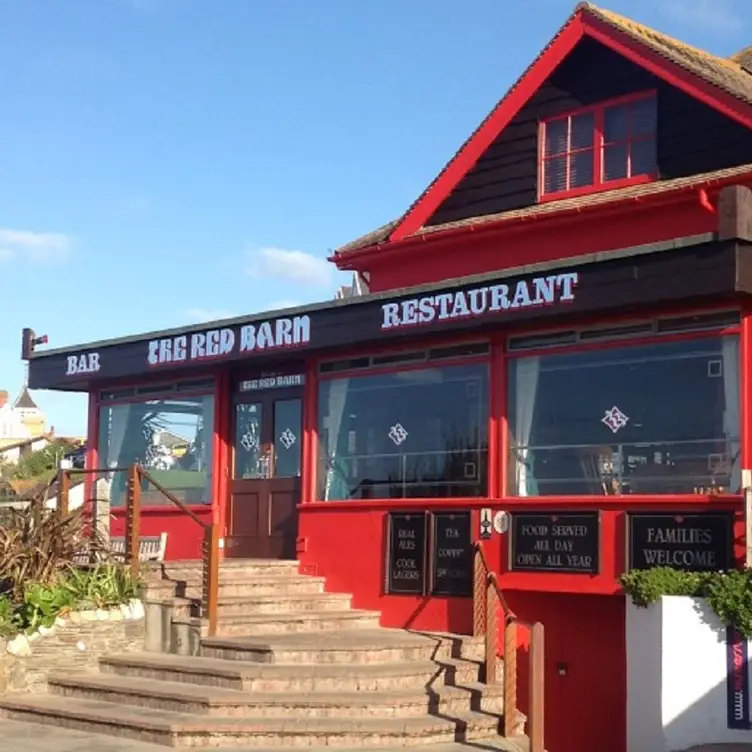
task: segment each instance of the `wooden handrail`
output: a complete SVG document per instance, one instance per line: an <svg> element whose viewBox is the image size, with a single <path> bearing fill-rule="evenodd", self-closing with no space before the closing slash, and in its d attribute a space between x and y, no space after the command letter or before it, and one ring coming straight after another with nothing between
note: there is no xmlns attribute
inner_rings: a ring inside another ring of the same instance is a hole
<svg viewBox="0 0 752 752"><path fill-rule="evenodd" d="M134 465L128 470L129 476L126 517L126 555L129 565L136 574L139 570L139 535L141 508L141 485L144 480L150 484L167 499L202 528L202 594L201 605L202 615L208 622L208 635L213 636L217 634L219 582L219 527L215 521L206 523L182 501L157 481L142 466Z"/></svg>
<svg viewBox="0 0 752 752"><path fill-rule="evenodd" d="M530 640L528 671L528 732L530 752L544 752L544 649L545 633L542 623L530 623L519 619L509 607L504 597L497 575L490 569L481 542L476 542L474 547L473 630L475 636L484 636L485 652L485 680L488 685L498 683L498 634L497 615L500 607L503 614L504 670L504 736L513 737L518 732L518 700L517 696L518 676L517 656L518 638L518 627L529 628Z"/></svg>
<svg viewBox="0 0 752 752"><path fill-rule="evenodd" d="M183 512L203 528L207 530L210 526L202 520L184 503L152 477L147 471L137 465L139 475L149 483L167 499L174 504Z"/></svg>

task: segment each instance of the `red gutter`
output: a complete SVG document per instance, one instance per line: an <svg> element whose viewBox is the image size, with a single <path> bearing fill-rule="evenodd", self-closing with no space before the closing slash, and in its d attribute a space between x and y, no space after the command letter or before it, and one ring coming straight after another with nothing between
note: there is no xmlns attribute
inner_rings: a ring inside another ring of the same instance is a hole
<svg viewBox="0 0 752 752"><path fill-rule="evenodd" d="M604 213L617 212L634 203L655 205L668 204L682 200L687 194L696 193L701 206L709 211L714 212L708 193L709 188L714 190L752 178L752 171L724 178L708 179L672 189L651 194L634 196L605 203L586 204L550 213L535 214L473 225L468 225L425 234L408 236L402 240L383 243L356 250L341 257L335 255L328 258L342 270L357 269L361 262L376 254L382 259L430 242L438 244L466 236L468 232L492 234L502 232L510 227L517 228L532 222L548 221L553 225L567 221L576 216L597 211Z"/></svg>

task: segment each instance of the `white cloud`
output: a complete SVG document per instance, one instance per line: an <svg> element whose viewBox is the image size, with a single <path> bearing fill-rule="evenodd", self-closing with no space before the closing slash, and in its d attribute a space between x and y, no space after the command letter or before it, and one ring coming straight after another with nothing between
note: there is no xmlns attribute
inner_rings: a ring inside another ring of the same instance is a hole
<svg viewBox="0 0 752 752"><path fill-rule="evenodd" d="M68 257L73 244L73 239L64 233L38 232L5 228L0 227L0 260L7 260L18 257L25 258L36 263L60 261Z"/></svg>
<svg viewBox="0 0 752 752"><path fill-rule="evenodd" d="M330 286L333 281L333 269L330 263L324 259L303 251L295 250L287 250L275 247L261 247L249 251L249 259L246 269L249 276L271 279L276 279L291 282L322 287Z"/></svg>
<svg viewBox="0 0 752 752"><path fill-rule="evenodd" d="M211 321L238 317L236 313L222 309L191 308L184 312L184 318L191 323L203 323Z"/></svg>

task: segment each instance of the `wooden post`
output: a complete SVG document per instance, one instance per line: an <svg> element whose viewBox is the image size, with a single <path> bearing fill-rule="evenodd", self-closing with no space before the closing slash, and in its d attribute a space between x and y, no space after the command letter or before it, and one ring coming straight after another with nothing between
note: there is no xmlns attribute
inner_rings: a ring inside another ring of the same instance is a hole
<svg viewBox="0 0 752 752"><path fill-rule="evenodd" d="M125 563L129 565L134 576L138 577L140 570L140 524L141 502L141 479L138 466L134 465L128 469L129 475L127 485L126 516Z"/></svg>
<svg viewBox="0 0 752 752"><path fill-rule="evenodd" d="M748 486L744 488L744 512L745 534L745 564L748 569L752 569L752 487Z"/></svg>
<svg viewBox="0 0 752 752"><path fill-rule="evenodd" d="M476 548L474 555L473 594L473 633L475 637L484 634L486 626L486 580L487 574L481 552Z"/></svg>
<svg viewBox="0 0 752 752"><path fill-rule="evenodd" d="M57 514L62 518L68 517L69 511L70 474L68 470L60 468L58 472L57 484L58 488L57 499Z"/></svg>
<svg viewBox="0 0 752 752"><path fill-rule="evenodd" d="M504 632L504 736L511 737L515 735L518 726L517 711L517 630L519 625L511 618L506 621Z"/></svg>
<svg viewBox="0 0 752 752"><path fill-rule="evenodd" d="M208 619L208 636L215 636L217 632L218 611L219 575L220 558L219 539L220 526L214 520L204 531L202 609L204 618Z"/></svg>
<svg viewBox="0 0 752 752"><path fill-rule="evenodd" d="M494 584L489 576L486 583L486 614L485 637L485 680L487 685L497 684L497 616L498 604Z"/></svg>
<svg viewBox="0 0 752 752"><path fill-rule="evenodd" d="M530 752L544 752L544 730L545 718L544 695L544 645L545 635L543 623L534 623L531 630L529 661L529 721L528 734L530 742Z"/></svg>

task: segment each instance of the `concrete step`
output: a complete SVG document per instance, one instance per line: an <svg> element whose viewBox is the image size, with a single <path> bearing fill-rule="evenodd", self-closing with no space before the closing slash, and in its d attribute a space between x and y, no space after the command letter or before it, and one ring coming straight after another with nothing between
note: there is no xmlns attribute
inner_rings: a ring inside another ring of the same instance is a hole
<svg viewBox="0 0 752 752"><path fill-rule="evenodd" d="M483 740L498 735L500 720L497 716L470 712L451 717L425 716L410 718L273 718L253 717L233 718L193 717L171 712L124 706L84 699L43 695L35 697L26 696L0 699L0 718L33 722L133 739L175 747L295 747L400 747L463 741Z"/></svg>
<svg viewBox="0 0 752 752"><path fill-rule="evenodd" d="M346 611L351 608L352 595L347 594L313 593L309 594L281 594L226 597L228 596L220 595L218 606L219 619L249 615ZM196 615L200 604L196 600L178 597L174 600L175 616Z"/></svg>
<svg viewBox="0 0 752 752"><path fill-rule="evenodd" d="M296 575L270 576L227 579L219 578L219 598L270 596L275 595L281 597L309 594L324 593L325 578ZM160 600L175 597L184 597L199 600L203 595L202 582L198 579L189 581L164 579L157 580L153 579L147 581L147 596Z"/></svg>
<svg viewBox="0 0 752 752"><path fill-rule="evenodd" d="M501 714L503 710L503 685L470 684L462 687L445 687L440 678L429 688L369 692L365 691L345 692L250 692L149 679L108 675L72 675L55 674L49 678L49 691L54 695L87 701L91 700L171 712L216 717L243 717L308 719L313 718L412 718L429 714L450 716L472 711Z"/></svg>
<svg viewBox="0 0 752 752"><path fill-rule="evenodd" d="M223 561L220 567L220 581L228 581L239 579L249 579L255 577L288 576L299 575L299 565L298 561L282 560L271 560L239 559ZM147 579L168 579L199 583L203 575L203 564L199 561L176 561L150 565L146 575Z"/></svg>
<svg viewBox="0 0 752 752"><path fill-rule="evenodd" d="M241 635L250 637L264 635L279 635L293 633L314 633L350 630L373 629L379 626L380 612L359 610L349 610L345 611L324 611L284 612L273 614L252 614L220 617L218 624L219 635L234 636ZM172 622L177 623L181 621L181 617L175 617Z"/></svg>
<svg viewBox="0 0 752 752"><path fill-rule="evenodd" d="M483 638L445 634L412 632L396 629L372 628L341 631L257 635L204 637L201 642L201 655L210 658L268 663L297 664L368 664L434 660L438 658L462 658L476 661L483 657Z"/></svg>
<svg viewBox="0 0 752 752"><path fill-rule="evenodd" d="M100 659L100 671L104 674L191 684L203 686L257 692L310 692L357 691L372 692L424 688L438 673L445 684L452 685L473 683L483 679L480 662L449 658L409 662L358 664L301 664L257 663L200 657L185 657L169 654L145 653L130 653Z"/></svg>
<svg viewBox="0 0 752 752"><path fill-rule="evenodd" d="M0 723L0 737L9 750L22 749L26 752L92 752L96 750L110 752L161 752L161 748L127 739L110 737L105 740L101 738L85 732L6 720ZM427 752L526 752L530 749L526 739L517 737L513 740L508 740L501 737L488 737L479 744L475 743L468 745L452 742L428 747ZM404 752L405 748L396 746L372 748L372 752ZM254 747L252 752L281 752L280 747ZM308 747L306 752L332 752L328 747ZM338 748L338 752L361 752L359 747ZM206 748L196 748L193 752L211 752ZM237 747L233 752L243 752L243 747ZM246 752L250 749L245 747Z"/></svg>
<svg viewBox="0 0 752 752"><path fill-rule="evenodd" d="M292 574L243 577L239 576L229 579L220 576L219 589L219 597L253 597L271 595L287 596L324 593L325 578ZM202 594L201 581L179 581L176 595L191 598L200 598Z"/></svg>

